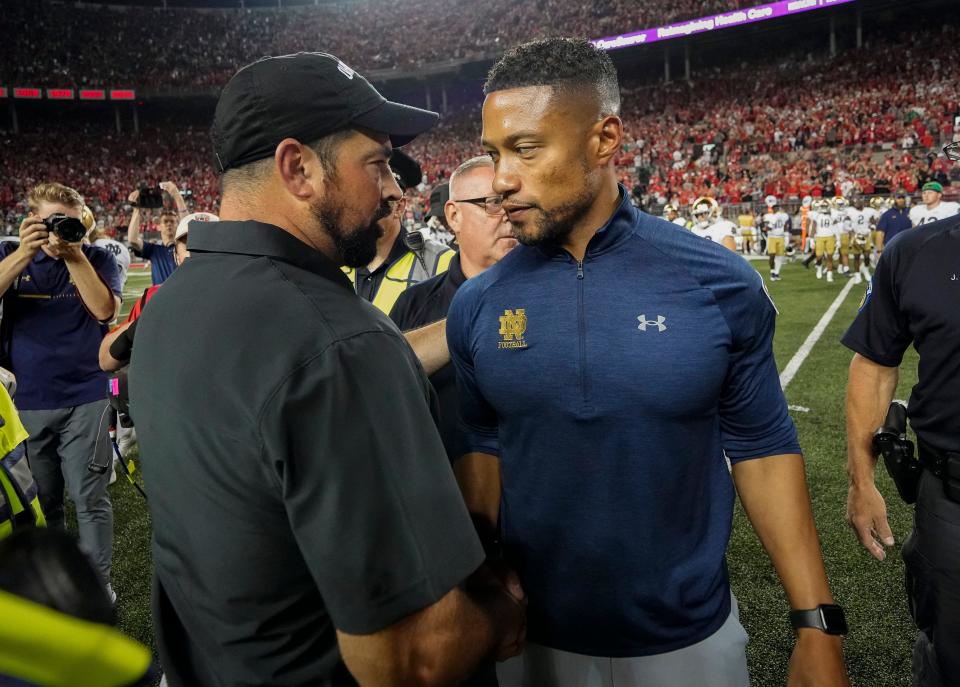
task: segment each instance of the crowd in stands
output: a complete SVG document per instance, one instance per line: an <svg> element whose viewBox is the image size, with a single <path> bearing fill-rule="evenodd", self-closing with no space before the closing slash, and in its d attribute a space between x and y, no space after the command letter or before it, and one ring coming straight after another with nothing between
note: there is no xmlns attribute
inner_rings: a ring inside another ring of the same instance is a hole
<svg viewBox="0 0 960 687"><path fill-rule="evenodd" d="M265 55L320 50L331 52L361 71L380 69L414 69L424 64L498 55L509 45L545 35L585 35L596 38L758 4L763 0L598 0L594 2L487 0L358 0L303 8L206 10L103 6L77 6L37 0L0 0L0 43L13 59L0 62L0 84L73 87L97 85L149 88L176 88L223 85L238 67ZM43 25L42 33L23 29Z"/></svg>
<svg viewBox="0 0 960 687"><path fill-rule="evenodd" d="M955 117L960 115L960 33L955 27L936 28L885 42L885 50L850 51L817 62L800 57L769 64L747 64L737 69L696 72L692 83L680 81L665 86L624 82L623 115L627 139L618 163L622 182L652 208L669 200L686 209L697 196L709 195L726 204L757 202L771 194L786 200L820 196L883 193L901 189L913 194L925 181L958 182L959 169L937 156L939 146L953 138ZM85 194L108 232L127 225L127 196L134 187L170 179L191 193L187 200L192 209L216 211L218 192L209 154L208 123L195 122L192 126L169 124L149 129L134 138L56 128L57 147L50 147L51 130L5 136L0 164L0 203L6 232L16 231L16 219L24 213L23 191L41 179L64 178ZM415 222L424 219L432 186L448 177L459 161L480 153L479 92L475 104L445 115L436 129L413 143L409 151L423 164L425 182L413 192L408 217Z"/></svg>

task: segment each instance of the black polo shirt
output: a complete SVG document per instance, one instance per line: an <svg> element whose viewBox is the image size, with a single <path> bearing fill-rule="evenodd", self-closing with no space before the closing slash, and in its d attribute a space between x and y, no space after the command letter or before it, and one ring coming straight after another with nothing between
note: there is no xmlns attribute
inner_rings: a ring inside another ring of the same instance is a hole
<svg viewBox="0 0 960 687"><path fill-rule="evenodd" d="M918 382L911 394L908 413L914 430L928 443L943 450L960 451L960 294L960 215L902 233L885 247L857 317L842 339L843 344L878 364L893 367L899 366L904 352L912 343L919 353Z"/></svg>
<svg viewBox="0 0 960 687"><path fill-rule="evenodd" d="M429 411L430 387L417 360L393 322L355 294L339 268L283 230L260 222L221 222L192 227L188 241L192 256L160 289L141 318L130 374L131 413L137 425L152 521L155 576L154 621L159 652L171 685L352 685L339 657L334 628L353 634L371 634L437 601L483 563L484 558Z"/></svg>
<svg viewBox="0 0 960 687"><path fill-rule="evenodd" d="M452 258L446 272L409 288L400 295L389 316L402 331L409 331L444 319L456 292L466 279L461 269L459 253ZM459 409L453 365L448 363L428 378L438 394L440 409L440 433L450 461L464 453L459 430Z"/></svg>

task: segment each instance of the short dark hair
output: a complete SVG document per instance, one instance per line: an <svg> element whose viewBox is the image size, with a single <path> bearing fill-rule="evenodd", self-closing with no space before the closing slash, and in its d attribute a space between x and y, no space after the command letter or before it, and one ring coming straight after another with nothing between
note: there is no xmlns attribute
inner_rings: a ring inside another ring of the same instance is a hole
<svg viewBox="0 0 960 687"><path fill-rule="evenodd" d="M496 91L534 86L548 86L567 91L583 92L584 88L593 90L602 116L618 115L620 110L620 93L616 69L608 54L585 39L556 37L536 40L512 48L491 68L484 86L484 93L489 94Z"/></svg>

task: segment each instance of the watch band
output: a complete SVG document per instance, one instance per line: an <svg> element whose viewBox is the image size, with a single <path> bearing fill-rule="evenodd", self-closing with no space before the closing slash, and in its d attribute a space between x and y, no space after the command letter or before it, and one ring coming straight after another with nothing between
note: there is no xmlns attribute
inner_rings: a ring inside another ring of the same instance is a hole
<svg viewBox="0 0 960 687"><path fill-rule="evenodd" d="M818 629L829 635L847 635L848 628L842 607L835 604L822 604L813 609L791 611L789 615L793 629L810 628Z"/></svg>

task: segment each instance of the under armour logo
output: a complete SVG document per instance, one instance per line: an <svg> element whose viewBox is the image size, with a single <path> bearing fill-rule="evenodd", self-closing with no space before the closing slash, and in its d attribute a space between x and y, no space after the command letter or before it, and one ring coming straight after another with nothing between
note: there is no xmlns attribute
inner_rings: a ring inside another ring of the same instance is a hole
<svg viewBox="0 0 960 687"><path fill-rule="evenodd" d="M638 329L641 331L647 331L648 326L656 326L659 332L664 332L667 328L665 324L665 316L661 315L658 315L656 320L646 320L645 315L641 314L637 318L639 322Z"/></svg>

